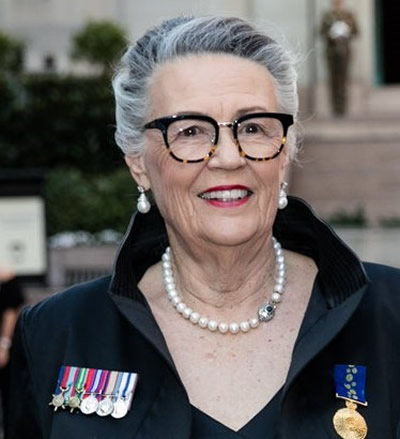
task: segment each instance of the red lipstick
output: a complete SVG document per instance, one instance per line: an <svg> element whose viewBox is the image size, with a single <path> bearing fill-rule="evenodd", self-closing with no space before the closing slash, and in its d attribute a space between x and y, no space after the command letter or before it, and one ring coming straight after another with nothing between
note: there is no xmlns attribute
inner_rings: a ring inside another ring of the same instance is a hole
<svg viewBox="0 0 400 439"><path fill-rule="evenodd" d="M252 191L246 186L236 184L234 185L220 185L208 188L207 190L198 195L203 200L209 205L214 207L223 208L230 208L239 207L247 203L252 195Z"/></svg>

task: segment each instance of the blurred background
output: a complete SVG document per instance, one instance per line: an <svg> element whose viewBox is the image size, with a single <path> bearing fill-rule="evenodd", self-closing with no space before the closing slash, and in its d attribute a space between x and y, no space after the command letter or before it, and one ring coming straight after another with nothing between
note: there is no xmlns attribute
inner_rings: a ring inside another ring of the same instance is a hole
<svg viewBox="0 0 400 439"><path fill-rule="evenodd" d="M349 0L339 5L329 0L186 0L0 0L0 261L13 268L24 289L26 301L32 303L68 285L110 272L114 255L135 205L136 190L113 139L114 127L114 107L110 81L113 65L120 56L128 41L133 41L147 29L163 19L182 14L216 14L240 16L253 21L287 43L299 56L300 119L304 128L304 143L299 165L292 165L288 176L290 193L305 198L364 259L400 266L400 193L398 189L400 164L400 58L396 18L400 17L400 5L388 0ZM336 37L346 39L347 54L346 65L335 79L343 82L346 104L338 109L331 98L332 74L327 40L334 30L323 30L323 21L334 21L333 7L342 8L355 23L356 30L350 34L349 27L335 26Z"/></svg>

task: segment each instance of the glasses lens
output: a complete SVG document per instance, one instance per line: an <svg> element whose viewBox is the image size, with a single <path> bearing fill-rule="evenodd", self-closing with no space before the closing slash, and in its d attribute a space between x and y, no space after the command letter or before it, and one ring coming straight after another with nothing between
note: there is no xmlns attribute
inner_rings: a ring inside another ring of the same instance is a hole
<svg viewBox="0 0 400 439"><path fill-rule="evenodd" d="M184 119L175 121L169 125L167 135L169 148L176 157L185 160L198 160L203 158L209 153L215 137L215 128L210 122L194 119Z"/></svg>
<svg viewBox="0 0 400 439"><path fill-rule="evenodd" d="M284 135L284 131L281 121L277 119L268 117L254 117L241 122L238 126L238 140L243 151L248 155L255 158L266 158L274 156L280 149Z"/></svg>

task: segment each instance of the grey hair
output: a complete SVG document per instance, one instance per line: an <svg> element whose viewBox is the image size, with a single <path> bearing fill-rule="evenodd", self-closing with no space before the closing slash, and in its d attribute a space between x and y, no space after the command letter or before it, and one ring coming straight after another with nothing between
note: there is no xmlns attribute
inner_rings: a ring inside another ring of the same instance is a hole
<svg viewBox="0 0 400 439"><path fill-rule="evenodd" d="M249 23L239 18L227 17L209 16L207 17L180 17L167 20L149 31L132 46L127 49L113 79L113 86L116 103L116 121L117 127L115 136L116 142L126 155L141 155L144 149L144 134L143 127L149 114L149 92L153 75L158 68L169 61L189 55L199 55L212 53L233 55L253 61L265 67L274 78L279 110L293 115L296 122L298 111L297 74L293 55L274 40L258 30ZM291 159L295 157L297 147L296 130L291 128L288 141Z"/></svg>

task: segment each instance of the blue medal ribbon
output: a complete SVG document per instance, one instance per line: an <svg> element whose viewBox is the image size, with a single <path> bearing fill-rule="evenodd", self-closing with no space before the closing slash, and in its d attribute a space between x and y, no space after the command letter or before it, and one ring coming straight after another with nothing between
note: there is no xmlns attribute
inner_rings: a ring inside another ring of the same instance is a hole
<svg viewBox="0 0 400 439"><path fill-rule="evenodd" d="M358 404L367 405L365 393L366 377L366 367L358 365L335 365L334 372L335 387L336 391L336 396L343 399L350 400Z"/></svg>
<svg viewBox="0 0 400 439"><path fill-rule="evenodd" d="M125 399L126 399L127 395L127 392L130 386L130 382L132 378L132 374L127 372L125 372L126 379L126 383L122 393L122 398Z"/></svg>
<svg viewBox="0 0 400 439"><path fill-rule="evenodd" d="M57 395L61 393L62 392L61 388L61 384L63 380L63 378L65 371L66 368L65 365L62 365L59 371L56 388L54 394L55 395Z"/></svg>
<svg viewBox="0 0 400 439"><path fill-rule="evenodd" d="M115 388L113 396L115 399L115 400L123 393L119 391L121 390L120 389L123 376L123 372L117 372L117 378L115 386Z"/></svg>

